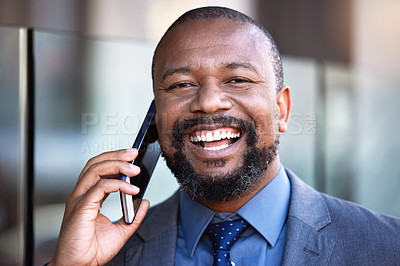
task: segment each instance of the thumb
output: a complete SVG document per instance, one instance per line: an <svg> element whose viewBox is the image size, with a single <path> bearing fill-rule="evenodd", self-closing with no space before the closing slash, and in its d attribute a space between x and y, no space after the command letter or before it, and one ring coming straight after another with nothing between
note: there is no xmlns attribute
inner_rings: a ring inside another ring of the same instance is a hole
<svg viewBox="0 0 400 266"><path fill-rule="evenodd" d="M131 224L127 224L125 223L123 218L120 219L117 224L120 228L123 234L124 238L124 242L126 242L133 234L139 227L143 220L149 208L150 204L148 200L143 199L140 205L134 220Z"/></svg>

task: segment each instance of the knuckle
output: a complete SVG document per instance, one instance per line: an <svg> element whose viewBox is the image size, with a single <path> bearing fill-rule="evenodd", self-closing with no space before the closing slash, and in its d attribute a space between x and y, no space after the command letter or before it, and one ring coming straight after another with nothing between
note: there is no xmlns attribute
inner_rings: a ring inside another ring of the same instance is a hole
<svg viewBox="0 0 400 266"><path fill-rule="evenodd" d="M90 165L87 170L85 174L89 172L93 172L91 173L95 172L95 174L98 170L100 163L94 163Z"/></svg>
<svg viewBox="0 0 400 266"><path fill-rule="evenodd" d="M88 160L86 164L86 167L90 167L91 165L95 164L98 156L94 157L93 157Z"/></svg>
<svg viewBox="0 0 400 266"><path fill-rule="evenodd" d="M86 164L86 167L89 167L93 165L98 163L98 162L102 160L103 156L104 158L108 152L104 152L100 154L89 159Z"/></svg>
<svg viewBox="0 0 400 266"><path fill-rule="evenodd" d="M65 213L67 214L71 213L73 209L74 209L77 204L77 201L78 203L80 197L76 197L71 194L67 199L66 201L65 208Z"/></svg>
<svg viewBox="0 0 400 266"><path fill-rule="evenodd" d="M97 185L103 187L113 186L115 183L115 179L103 179L103 178L99 180Z"/></svg>
<svg viewBox="0 0 400 266"><path fill-rule="evenodd" d="M96 186L107 186L108 182L108 179L101 179L97 182Z"/></svg>

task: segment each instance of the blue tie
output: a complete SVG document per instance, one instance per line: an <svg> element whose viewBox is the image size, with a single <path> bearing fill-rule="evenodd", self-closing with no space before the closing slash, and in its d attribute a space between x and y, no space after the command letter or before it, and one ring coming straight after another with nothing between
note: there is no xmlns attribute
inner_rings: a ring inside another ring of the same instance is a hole
<svg viewBox="0 0 400 266"><path fill-rule="evenodd" d="M214 249L214 266L231 266L230 254L230 250L233 245L239 237L245 230L247 227L247 223L242 219L231 221L227 221L219 223L211 224L208 226L206 231L213 245Z"/></svg>

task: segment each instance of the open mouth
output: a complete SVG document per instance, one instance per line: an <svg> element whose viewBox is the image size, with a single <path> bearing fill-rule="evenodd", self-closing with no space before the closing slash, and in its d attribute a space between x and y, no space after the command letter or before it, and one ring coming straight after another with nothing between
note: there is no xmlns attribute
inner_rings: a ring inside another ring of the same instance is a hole
<svg viewBox="0 0 400 266"><path fill-rule="evenodd" d="M189 139L193 144L206 150L214 150L212 151L221 150L227 148L240 139L241 133L239 129L231 128L220 128L213 130L198 130L193 132L189 134Z"/></svg>

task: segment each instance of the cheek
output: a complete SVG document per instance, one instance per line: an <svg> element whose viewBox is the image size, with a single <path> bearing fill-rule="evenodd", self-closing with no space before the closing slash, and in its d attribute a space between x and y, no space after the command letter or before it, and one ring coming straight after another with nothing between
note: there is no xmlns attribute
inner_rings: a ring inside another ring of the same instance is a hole
<svg viewBox="0 0 400 266"><path fill-rule="evenodd" d="M159 111L157 108L157 113L159 121L158 120L157 127L160 136L161 136L170 134L173 128L174 122L173 123L174 118L172 116L173 113L172 112L162 111L162 109Z"/></svg>
<svg viewBox="0 0 400 266"><path fill-rule="evenodd" d="M260 144L263 146L271 144L272 141L274 141L275 137L278 133L278 129L277 124L275 120L271 119L260 127L257 127L258 135Z"/></svg>
<svg viewBox="0 0 400 266"><path fill-rule="evenodd" d="M276 104L272 101L263 100L263 102L259 102L259 104L254 104L252 110L252 119L255 123L258 136L259 143L264 146L271 143L271 139L274 139L278 131L278 121L276 117ZM259 108L255 108L256 105Z"/></svg>
<svg viewBox="0 0 400 266"><path fill-rule="evenodd" d="M158 139L160 144L163 151L166 155L172 155L175 151L172 144L172 131L174 126L180 119L180 112L176 106L169 104L162 103L157 105L157 121ZM168 103L168 101L165 102Z"/></svg>
<svg viewBox="0 0 400 266"><path fill-rule="evenodd" d="M159 116L160 119L158 123L157 121L158 140L163 152L167 154L171 154L172 150L171 152L172 147L171 142L172 139L171 134L172 130L170 129L169 128L167 119L163 116L165 115L163 114Z"/></svg>
<svg viewBox="0 0 400 266"><path fill-rule="evenodd" d="M185 99L181 99L176 97L161 95L157 95L156 100L157 111L158 121L157 125L159 130L159 132L163 132L163 135L167 135L171 134L172 130L177 123L181 122L186 119L191 118L191 114L188 111L188 107L191 101Z"/></svg>
<svg viewBox="0 0 400 266"><path fill-rule="evenodd" d="M276 137L278 134L278 122L276 118L275 117L275 113L271 112L273 113L269 113L269 115L265 116L261 123L261 120L257 129L259 141L260 146L269 146L275 141Z"/></svg>
<svg viewBox="0 0 400 266"><path fill-rule="evenodd" d="M155 96L156 101L157 123L157 128L161 134L159 135L164 135L170 133L173 128L174 122L177 119L176 116L177 111L175 107L166 97L159 93L157 95L157 92Z"/></svg>

